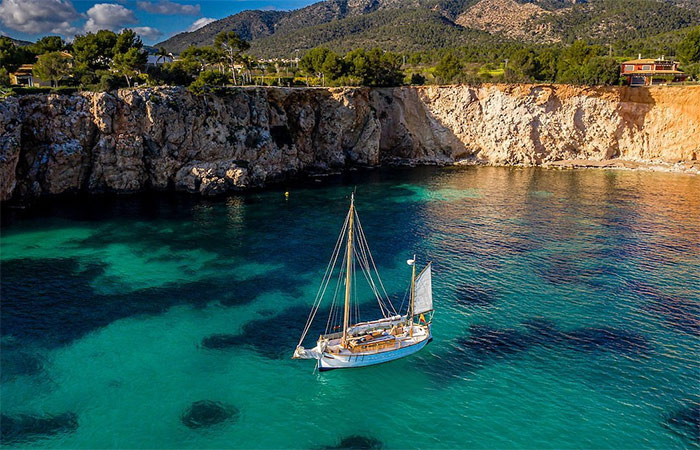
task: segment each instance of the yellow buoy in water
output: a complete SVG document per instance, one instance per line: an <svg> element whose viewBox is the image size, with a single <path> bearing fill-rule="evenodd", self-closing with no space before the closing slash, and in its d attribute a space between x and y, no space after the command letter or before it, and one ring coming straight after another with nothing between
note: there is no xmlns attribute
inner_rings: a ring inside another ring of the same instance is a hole
<svg viewBox="0 0 700 450"><path fill-rule="evenodd" d="M289 191L285 191L284 195L286 200L287 199L289 198Z"/></svg>

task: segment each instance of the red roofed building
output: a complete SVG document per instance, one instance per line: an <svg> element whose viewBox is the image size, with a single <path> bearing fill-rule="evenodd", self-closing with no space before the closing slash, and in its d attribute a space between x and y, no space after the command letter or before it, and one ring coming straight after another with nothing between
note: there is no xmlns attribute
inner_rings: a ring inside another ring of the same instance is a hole
<svg viewBox="0 0 700 450"><path fill-rule="evenodd" d="M655 59L642 59L640 54L638 59L627 61L621 63L621 75L627 78L627 81L630 86L645 86L666 83L672 81L683 81L688 78L688 75L678 69L678 62L671 60L667 60L663 57Z"/></svg>

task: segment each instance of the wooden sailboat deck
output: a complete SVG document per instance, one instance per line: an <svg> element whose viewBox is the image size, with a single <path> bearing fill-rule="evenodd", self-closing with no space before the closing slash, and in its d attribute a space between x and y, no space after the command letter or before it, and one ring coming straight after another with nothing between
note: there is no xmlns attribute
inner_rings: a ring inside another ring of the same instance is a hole
<svg viewBox="0 0 700 450"><path fill-rule="evenodd" d="M430 334L427 326L414 325L413 330L413 335L411 336L409 331L401 329L399 334L394 334L384 331L352 337L348 339L346 348L341 345L341 335L327 340L325 353L340 355L367 355L394 351L415 345L429 338Z"/></svg>
<svg viewBox="0 0 700 450"><path fill-rule="evenodd" d="M431 316L427 321L423 314L433 311L430 262L416 278L415 256L406 262L412 267L409 304L404 316L393 307L382 283L354 207L354 193L351 198L349 211L326 270L311 311L293 358L318 360L319 370L365 366L390 361L417 352L431 340ZM344 235L347 230L346 249L333 297L333 305L344 277L344 300L342 307L342 332L327 332L341 328L335 320L341 317L340 312L331 307L325 335L320 335L315 347L306 350L302 344L326 292L344 243ZM356 303L354 313L350 306L355 291L353 280L356 264L364 274L384 316L377 320L352 324L352 315L359 321L359 310ZM371 272L376 272L376 281ZM414 322L419 315L419 323Z"/></svg>

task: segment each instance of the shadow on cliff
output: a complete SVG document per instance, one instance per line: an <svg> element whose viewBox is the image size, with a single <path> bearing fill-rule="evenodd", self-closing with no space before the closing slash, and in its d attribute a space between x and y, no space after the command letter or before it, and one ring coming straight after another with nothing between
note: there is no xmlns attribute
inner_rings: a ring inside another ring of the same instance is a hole
<svg viewBox="0 0 700 450"><path fill-rule="evenodd" d="M370 95L372 107L379 121L381 130L379 145L382 163L434 164L449 163L472 154L465 145L447 124L429 110L422 88L398 87L396 88L377 88L372 90Z"/></svg>
<svg viewBox="0 0 700 450"><path fill-rule="evenodd" d="M614 133L615 144L614 148L609 151L605 159L613 159L623 156L618 144L625 134L629 134L633 135L643 133L649 113L654 109L656 102L649 87L632 87L626 86L617 88L619 91L618 105L615 112L620 116L620 121ZM639 156L644 156L642 151Z"/></svg>
<svg viewBox="0 0 700 450"><path fill-rule="evenodd" d="M11 200L23 204L25 198L32 198L47 193L77 192L86 188L92 167L91 152L96 142L97 127L89 115L83 112L89 109L87 100L81 96L58 95L33 95L20 98L23 119L20 137L20 151L15 173L17 183L13 191Z"/></svg>

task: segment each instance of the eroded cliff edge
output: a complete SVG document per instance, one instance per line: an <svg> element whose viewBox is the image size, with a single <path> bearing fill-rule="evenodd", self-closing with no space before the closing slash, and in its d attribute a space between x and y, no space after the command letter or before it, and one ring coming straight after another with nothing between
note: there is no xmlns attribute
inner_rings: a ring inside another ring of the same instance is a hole
<svg viewBox="0 0 700 450"><path fill-rule="evenodd" d="M254 186L302 173L333 171L349 166L413 163L446 164L460 161L507 165L538 165L570 159L597 161L613 159L668 162L695 161L700 153L700 87L648 88L599 88L552 85L484 85L432 87L371 88L240 88L217 94L196 96L181 88L147 88L106 93L83 93L72 95L32 95L0 100L0 196L4 201L73 191L104 192L130 192L148 189L174 189L213 194Z"/></svg>

